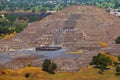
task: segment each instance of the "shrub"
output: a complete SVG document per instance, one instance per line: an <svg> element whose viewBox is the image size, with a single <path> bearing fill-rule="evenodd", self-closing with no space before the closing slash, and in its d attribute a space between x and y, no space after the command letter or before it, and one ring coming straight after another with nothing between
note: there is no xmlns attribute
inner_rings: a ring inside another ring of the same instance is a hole
<svg viewBox="0 0 120 80"><path fill-rule="evenodd" d="M25 73L25 77L28 78L30 75L30 73Z"/></svg>
<svg viewBox="0 0 120 80"><path fill-rule="evenodd" d="M113 62L114 66L120 65L119 64L119 63L115 61Z"/></svg>
<svg viewBox="0 0 120 80"><path fill-rule="evenodd" d="M118 56L118 60L120 63L120 56Z"/></svg>
<svg viewBox="0 0 120 80"><path fill-rule="evenodd" d="M120 36L116 38L116 41L115 39L116 44L120 44Z"/></svg>
<svg viewBox="0 0 120 80"><path fill-rule="evenodd" d="M56 69L57 69L57 65L54 63L50 61L52 60L48 59L45 59L42 65L44 71L48 72L52 74L54 74Z"/></svg>
<svg viewBox="0 0 120 80"><path fill-rule="evenodd" d="M51 63L50 59L45 59L42 65L44 71L48 71L48 67L49 67Z"/></svg>
<svg viewBox="0 0 120 80"><path fill-rule="evenodd" d="M32 67L32 64L29 64L26 66L31 67Z"/></svg>
<svg viewBox="0 0 120 80"><path fill-rule="evenodd" d="M54 71L56 70L57 66L55 63L51 63L48 69L49 73L54 74L56 73Z"/></svg>
<svg viewBox="0 0 120 80"><path fill-rule="evenodd" d="M106 67L105 65L100 65L99 67L101 75L103 73Z"/></svg>
<svg viewBox="0 0 120 80"><path fill-rule="evenodd" d="M1 74L6 74L6 72L2 71Z"/></svg>
<svg viewBox="0 0 120 80"><path fill-rule="evenodd" d="M120 75L120 66L117 66L116 69L116 73L117 71L116 75Z"/></svg>
<svg viewBox="0 0 120 80"><path fill-rule="evenodd" d="M107 67L108 66L112 64L112 60L108 57L100 53L96 56L94 56L92 62L90 64L94 65L98 68L99 68L101 73L104 72L104 71Z"/></svg>

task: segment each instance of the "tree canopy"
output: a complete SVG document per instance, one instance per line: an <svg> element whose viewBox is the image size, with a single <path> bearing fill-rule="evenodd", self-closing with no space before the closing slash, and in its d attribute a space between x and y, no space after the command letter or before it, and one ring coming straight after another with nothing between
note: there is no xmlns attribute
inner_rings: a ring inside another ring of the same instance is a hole
<svg viewBox="0 0 120 80"><path fill-rule="evenodd" d="M92 61L91 64L96 66L96 67L100 69L101 72L103 72L107 67L108 66L112 64L112 60L108 57L100 53L96 56L94 56Z"/></svg>
<svg viewBox="0 0 120 80"><path fill-rule="evenodd" d="M12 11L17 10L32 10L30 11L35 10L35 11L50 10L59 10L64 8L65 6L66 8L66 5L78 4L82 4L95 5L98 7L105 8L110 8L108 7L115 8L120 8L120 0L0 0L0 10Z"/></svg>

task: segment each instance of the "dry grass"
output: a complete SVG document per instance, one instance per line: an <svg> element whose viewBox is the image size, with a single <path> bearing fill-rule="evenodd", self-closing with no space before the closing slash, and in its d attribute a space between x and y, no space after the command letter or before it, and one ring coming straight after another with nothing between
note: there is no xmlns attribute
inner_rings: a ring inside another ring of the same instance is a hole
<svg viewBox="0 0 120 80"><path fill-rule="evenodd" d="M25 67L27 68L23 68L18 70L6 70L8 69L4 70L1 70L0 73L0 80L120 80L120 77L115 75L115 68L111 68L110 70L107 70L103 73L105 74L100 74L98 73L98 69L93 68L91 67L84 69L81 70L77 72L58 72L54 75L52 75L42 71L40 68L30 67ZM25 78L25 73L30 73L30 77L29 78ZM2 71L6 72L4 73L6 74L1 74Z"/></svg>
<svg viewBox="0 0 120 80"><path fill-rule="evenodd" d="M105 42L99 42L99 45L102 47L108 47L108 44Z"/></svg>
<svg viewBox="0 0 120 80"><path fill-rule="evenodd" d="M14 33L2 35L1 38L5 39L9 39L14 37L16 34L16 32L12 32Z"/></svg>
<svg viewBox="0 0 120 80"><path fill-rule="evenodd" d="M78 50L80 51L77 51L73 52L75 51L71 52L67 52L67 53L72 54L83 54L84 53L83 50Z"/></svg>

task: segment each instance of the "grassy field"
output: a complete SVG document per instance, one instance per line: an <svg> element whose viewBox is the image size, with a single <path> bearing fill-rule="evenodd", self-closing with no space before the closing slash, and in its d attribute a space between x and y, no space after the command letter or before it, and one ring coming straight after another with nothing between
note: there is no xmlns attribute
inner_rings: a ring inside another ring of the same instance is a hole
<svg viewBox="0 0 120 80"><path fill-rule="evenodd" d="M100 70L93 68L89 68L83 69L77 72L58 72L55 74L54 75L46 73L47 72L43 72L40 68L30 67L26 67L28 68L22 68L18 70L11 70L3 69L5 70L0 70L0 80L120 80L120 77L115 75L115 69L113 68L109 69L111 70L107 70L103 73L105 74L99 74L98 71ZM27 79L25 76L26 73L30 73L30 75Z"/></svg>

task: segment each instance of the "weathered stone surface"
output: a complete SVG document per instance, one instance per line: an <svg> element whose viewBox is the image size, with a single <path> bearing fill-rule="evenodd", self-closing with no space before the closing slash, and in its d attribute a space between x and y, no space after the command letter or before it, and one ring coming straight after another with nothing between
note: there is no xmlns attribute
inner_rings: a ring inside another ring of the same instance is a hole
<svg viewBox="0 0 120 80"><path fill-rule="evenodd" d="M90 61L91 61L93 56L97 55L98 51L105 51L111 54L118 56L120 55L119 45L113 45L114 41L117 36L120 36L120 18L117 17L110 14L103 10L93 6L88 6L84 5L78 6L79 5L76 5L68 7L67 8L55 14L49 16L41 20L41 21L30 23L27 28L13 38L9 40L0 40L0 50L4 50L4 46L7 46L9 50L14 49L21 49L43 45L49 45L53 44L62 45L63 47L67 47L70 51L77 51L81 50L85 51L80 57L76 59L66 58L59 58L54 60L55 63L57 63L58 67L59 70L64 71L75 71L79 70L79 68L88 66ZM12 62L7 65L9 65L14 68L15 67L10 64L13 64L18 67L22 67L26 65L27 65L27 60L26 63L19 63L19 66L18 63L20 61L22 61L22 58L18 58ZM41 67L42 62L40 59L34 58L31 62L34 66L38 66ZM100 41L106 42L110 45L108 47L104 48L103 48L97 43ZM17 59L18 62L16 62Z"/></svg>
<svg viewBox="0 0 120 80"><path fill-rule="evenodd" d="M33 62L38 59L40 58L36 55L32 55L28 54L30 55L25 55L21 57L20 56L12 60L5 63L0 64L0 66L4 67L3 68L16 69L26 67L30 65L33 66L34 63ZM40 60L39 62L41 62ZM41 65L40 63L39 65ZM37 67L38 67L38 66L37 65Z"/></svg>
<svg viewBox="0 0 120 80"><path fill-rule="evenodd" d="M78 65L75 61L74 59L68 58L57 58L59 59L55 59L54 61L58 66L58 70L63 71L78 71L80 67Z"/></svg>
<svg viewBox="0 0 120 80"><path fill-rule="evenodd" d="M100 51L103 51L112 55L116 56L120 56L120 44L112 44L108 46L108 47L100 49Z"/></svg>
<svg viewBox="0 0 120 80"><path fill-rule="evenodd" d="M23 48L36 46L45 45L58 44L67 47L71 48L75 46L76 48L78 48L83 46L84 45L77 45L78 44L83 40L83 43L85 40L86 44L84 46L89 46L89 44L88 43L96 42L100 41L109 42L109 43L113 42L116 37L120 35L120 20L118 17L114 16L99 8L92 6L80 5L82 6L75 5L73 6L67 7L67 8L55 14L49 16L41 20L41 21L30 23L27 28L23 30L20 34L16 35L13 39L9 41L3 41L3 43L7 43L7 42L11 45L5 45L7 46L14 49L15 48ZM90 46L93 45L95 44L90 44ZM16 42L17 43L12 43L12 42ZM79 46L77 47L76 47L76 45ZM86 45L87 43L88 45Z"/></svg>

